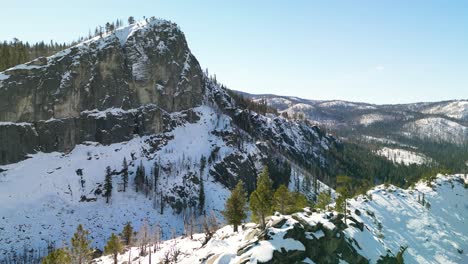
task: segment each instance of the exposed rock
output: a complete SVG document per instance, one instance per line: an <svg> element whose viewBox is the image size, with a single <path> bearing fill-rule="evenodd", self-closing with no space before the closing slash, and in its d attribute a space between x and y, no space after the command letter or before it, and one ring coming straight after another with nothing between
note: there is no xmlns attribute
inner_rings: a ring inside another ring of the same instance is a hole
<svg viewBox="0 0 468 264"><path fill-rule="evenodd" d="M81 142L91 140L106 144L130 139L133 134L143 135L163 131L163 113L188 109L201 104L204 92L204 75L197 60L191 53L186 42L184 35L176 25L168 21L152 20L148 24L133 26L129 35L122 37L126 29L120 29L110 35L85 42L47 58L39 58L27 64L17 66L3 73L9 77L0 82L0 164L12 163L24 159L25 155L39 150L46 151L68 151ZM4 122L27 122L27 126Z"/></svg>

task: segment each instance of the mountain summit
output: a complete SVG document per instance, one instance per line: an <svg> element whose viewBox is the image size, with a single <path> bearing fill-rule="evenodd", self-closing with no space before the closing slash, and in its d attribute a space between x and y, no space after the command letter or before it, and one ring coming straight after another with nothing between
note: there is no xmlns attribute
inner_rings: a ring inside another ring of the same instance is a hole
<svg viewBox="0 0 468 264"><path fill-rule="evenodd" d="M0 135L0 164L11 163L22 159L26 153L30 153L35 150L52 151L69 151L77 144L84 141L95 141L105 143L117 142L128 139L135 133L140 135L163 132L162 113L185 110L202 104L204 93L204 75L198 62L189 49L183 33L175 24L168 21L153 19L148 22L142 21L116 30L101 37L96 37L47 58L42 57L28 63L16 66L0 73ZM111 118L112 121L97 118L96 112L107 111L120 114L120 118Z"/></svg>

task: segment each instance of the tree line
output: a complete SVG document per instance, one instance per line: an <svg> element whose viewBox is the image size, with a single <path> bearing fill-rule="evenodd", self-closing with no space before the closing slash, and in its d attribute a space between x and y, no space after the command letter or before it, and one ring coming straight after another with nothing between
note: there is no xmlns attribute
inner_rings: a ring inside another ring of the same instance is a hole
<svg viewBox="0 0 468 264"><path fill-rule="evenodd" d="M35 43L23 42L16 38L11 41L5 41L2 43L0 43L0 71L3 71L16 65L24 63L35 59L39 57L45 56L49 56L57 52L76 44L78 42L64 43L59 43L51 41L47 43L43 41Z"/></svg>
<svg viewBox="0 0 468 264"><path fill-rule="evenodd" d="M99 36L101 37L105 34L111 33L116 29L124 25L123 19L116 19L116 21L106 22L104 26L96 26L93 32L90 29L87 36L81 36L76 39L68 43L58 43L51 40L48 42L42 41L34 43L24 42L15 37L10 41L6 41L0 42L0 72L17 65L22 64L40 57L46 57L54 54L62 50L66 49L86 40ZM135 17L131 16L127 20L129 25L136 23ZM155 17L148 18L143 17L147 22L156 19Z"/></svg>

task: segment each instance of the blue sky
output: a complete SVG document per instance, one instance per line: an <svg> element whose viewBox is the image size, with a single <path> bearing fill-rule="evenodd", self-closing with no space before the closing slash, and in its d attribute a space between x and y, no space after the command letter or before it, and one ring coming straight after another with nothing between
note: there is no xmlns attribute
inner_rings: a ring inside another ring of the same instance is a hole
<svg viewBox="0 0 468 264"><path fill-rule="evenodd" d="M8 40L14 37L27 41L52 40L61 42L69 41L87 33L97 25L120 18L125 20L130 15L140 18L154 16L169 19L177 23L185 33L191 49L202 65L230 88L255 93L271 93L297 96L312 99L339 99L377 103L399 103L453 99L468 99L468 1L397 0L287 1L245 1L166 0L98 1L85 0L75 1L50 0L36 1L32 0L12 1L0 0L1 11L0 22L0 40Z"/></svg>

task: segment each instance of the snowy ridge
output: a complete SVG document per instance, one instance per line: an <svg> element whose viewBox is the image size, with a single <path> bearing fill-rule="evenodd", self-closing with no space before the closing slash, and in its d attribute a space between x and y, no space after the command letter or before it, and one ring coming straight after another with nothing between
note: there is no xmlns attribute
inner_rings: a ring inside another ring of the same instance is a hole
<svg viewBox="0 0 468 264"><path fill-rule="evenodd" d="M393 252L398 252L400 246L409 246L404 256L405 263L468 263L468 230L465 222L468 217L468 190L462 185L467 180L467 175L460 175L448 176L438 175L437 179L431 183L431 187L421 181L414 189L405 190L391 186L387 188L381 185L368 192L366 196L360 196L349 201L353 217L359 217L373 236L366 238L349 230L349 235L353 236L363 247L363 253L370 257L374 254L374 246L382 245ZM356 215L356 208L361 213L360 217Z"/></svg>
<svg viewBox="0 0 468 264"><path fill-rule="evenodd" d="M79 43L78 44L47 57L47 65L35 65L34 62L38 60L36 59L32 61L17 65L13 67L0 72L0 88L2 81L7 79L11 76L7 72L18 70L27 70L40 69L46 67L50 64L61 59L65 56L69 54L75 49L79 50L78 54L74 57L74 61L78 63L79 55L85 52L89 52L94 49L103 49L117 40L122 47L135 35L141 35L150 29L153 30L157 29L162 31L169 32L175 29L180 30L177 25L167 20L153 18L149 20L142 20L130 25L118 28L111 32L102 34L102 36L97 36ZM160 46L165 46L163 42L160 42ZM65 80L68 76L64 76Z"/></svg>
<svg viewBox="0 0 468 264"><path fill-rule="evenodd" d="M462 183L467 180L467 176L461 175L445 176L439 175L430 188L424 183L419 183L414 189L404 190L391 186L387 187L379 186L369 191L366 196L362 195L348 201L351 216L347 221L347 227L340 231L342 223L335 212L313 212L308 209L290 216L284 216L277 214L269 219L266 232L261 232L256 224L250 223L244 224L238 233L234 233L231 226L225 226L218 230L207 244L202 246L205 234L195 234L192 239L188 237L180 237L165 241L159 245L151 256L152 263L160 263L165 257L166 253L176 249L181 252L176 263L260 263L274 260L278 263L278 254L303 263L318 263L334 261L326 256L305 251L306 244L321 245L323 251L327 242L343 234L355 253L341 248L335 249L344 252L334 255L340 263L367 262L374 263L386 256L395 256L402 246L408 247L403 256L405 263L466 263L468 259L468 241L465 220L468 215L467 190ZM146 264L149 260L149 255L139 257L139 248L134 247L118 257L119 264L131 258ZM105 264L112 263L110 256L103 256L96 261ZM296 233L303 228L310 230L302 234ZM313 247L306 250L314 251ZM151 244L149 249L155 249ZM424 193L424 206L422 201ZM314 257L306 255L311 253Z"/></svg>

